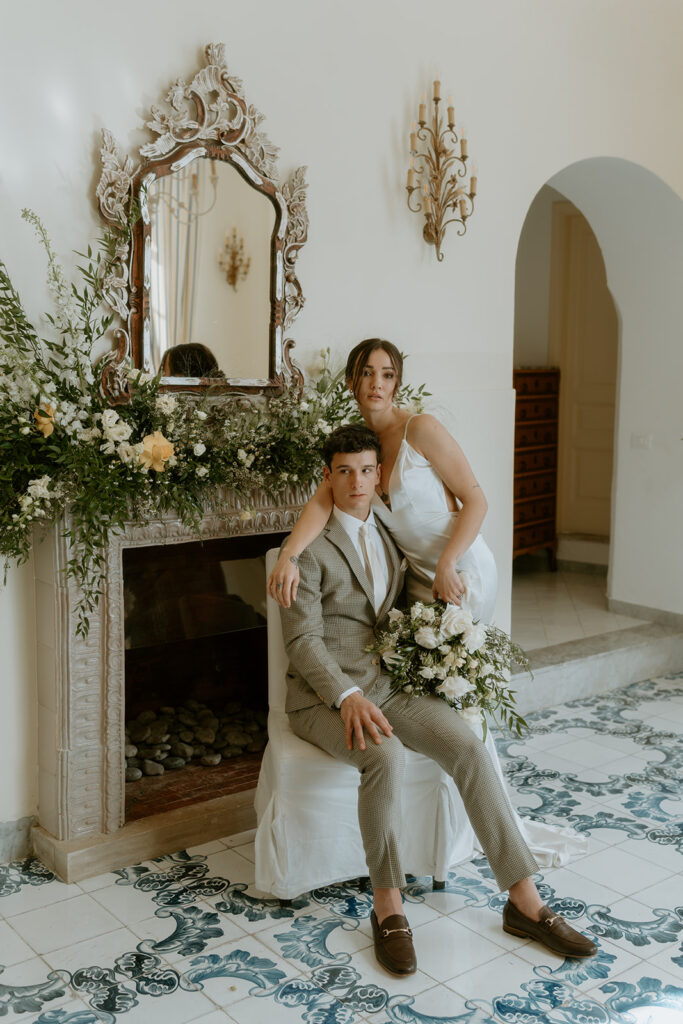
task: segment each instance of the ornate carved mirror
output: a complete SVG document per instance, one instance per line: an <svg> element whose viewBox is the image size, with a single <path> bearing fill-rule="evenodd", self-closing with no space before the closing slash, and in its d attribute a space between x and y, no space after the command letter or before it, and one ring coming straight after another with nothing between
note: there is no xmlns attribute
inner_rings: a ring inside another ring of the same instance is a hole
<svg viewBox="0 0 683 1024"><path fill-rule="evenodd" d="M206 47L206 64L187 85L181 78L172 86L163 105L154 105L146 125L157 138L142 147L139 167L123 154L111 135L105 131L102 152L103 172L96 192L104 218L117 229L133 220L132 233L119 242L106 290L107 300L120 321L116 329L117 348L105 362L102 387L112 402L127 401L128 385L125 367L129 361L145 372L161 374L163 385L175 390L275 393L302 375L289 356L294 342L283 337L305 302L295 272L296 257L307 236L308 221L305 205L305 168L299 168L284 185L279 182L276 164L277 150L259 128L264 117L244 99L242 82L227 71L222 43Z"/></svg>

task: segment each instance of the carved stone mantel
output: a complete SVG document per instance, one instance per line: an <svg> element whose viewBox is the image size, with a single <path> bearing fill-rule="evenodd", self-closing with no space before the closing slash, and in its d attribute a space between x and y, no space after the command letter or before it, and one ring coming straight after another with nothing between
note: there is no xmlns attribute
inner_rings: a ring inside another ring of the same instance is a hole
<svg viewBox="0 0 683 1024"><path fill-rule="evenodd" d="M206 511L197 530L187 528L172 512L142 524L130 523L123 533L111 537L106 552L106 571L99 603L91 618L87 638L76 635L76 609L80 595L78 587L63 571L72 553L65 534L70 525L68 516L40 539L34 546L38 656L39 742L39 825L59 842L116 832L125 823L124 785L125 652L122 553L124 548L184 543L201 540L290 531L309 494L293 488L276 498L258 491L242 502L231 494L225 494L219 509Z"/></svg>

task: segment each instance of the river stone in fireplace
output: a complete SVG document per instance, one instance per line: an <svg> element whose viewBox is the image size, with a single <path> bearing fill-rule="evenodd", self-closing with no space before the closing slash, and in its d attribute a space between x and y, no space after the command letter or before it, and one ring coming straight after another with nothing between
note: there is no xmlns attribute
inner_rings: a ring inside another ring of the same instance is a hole
<svg viewBox="0 0 683 1024"><path fill-rule="evenodd" d="M126 781L136 781L143 775L160 775L166 770L176 770L191 762L209 767L217 765L224 759L261 751L267 743L267 711L260 709L254 709L237 702L230 702L221 709L212 708L191 698L178 707L164 706L157 711L145 710L126 725Z"/></svg>

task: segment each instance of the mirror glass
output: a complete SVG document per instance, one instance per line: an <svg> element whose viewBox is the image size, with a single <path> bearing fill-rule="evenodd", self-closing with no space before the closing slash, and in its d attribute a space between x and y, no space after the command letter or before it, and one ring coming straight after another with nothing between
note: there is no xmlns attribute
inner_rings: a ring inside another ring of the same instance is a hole
<svg viewBox="0 0 683 1024"><path fill-rule="evenodd" d="M269 375L270 347L272 238L276 220L276 209L268 197L250 185L230 163L200 155L169 173L146 181L144 206L149 217L149 233L145 241L145 282L149 290L149 318L145 325L145 354L154 372L161 368L163 377L266 379Z"/></svg>

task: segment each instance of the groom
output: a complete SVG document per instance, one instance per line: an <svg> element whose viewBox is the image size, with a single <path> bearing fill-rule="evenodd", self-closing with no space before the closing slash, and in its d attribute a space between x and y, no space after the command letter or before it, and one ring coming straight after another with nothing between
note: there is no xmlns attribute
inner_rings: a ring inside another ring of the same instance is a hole
<svg viewBox="0 0 683 1024"><path fill-rule="evenodd" d="M543 905L530 875L538 868L519 831L492 762L482 741L445 702L431 695L412 697L391 689L389 676L365 649L376 640L375 631L401 594L405 564L382 526L372 517L371 500L379 479L380 446L376 435L363 425L340 427L326 439L324 476L332 491L334 507L324 532L299 557L300 580L297 601L281 612L285 644L290 661L286 709L293 732L335 757L354 765L360 773L358 804L359 822L374 895L374 909L371 916L376 956L381 964L395 974L411 974L417 969L412 934L402 910L400 887L406 883L400 856L400 831L410 825L401 819L401 797L405 746L431 757L455 780L473 827L501 890L510 890L503 916L503 928L512 934L536 938L558 953L575 957L593 956L598 947Z"/></svg>

